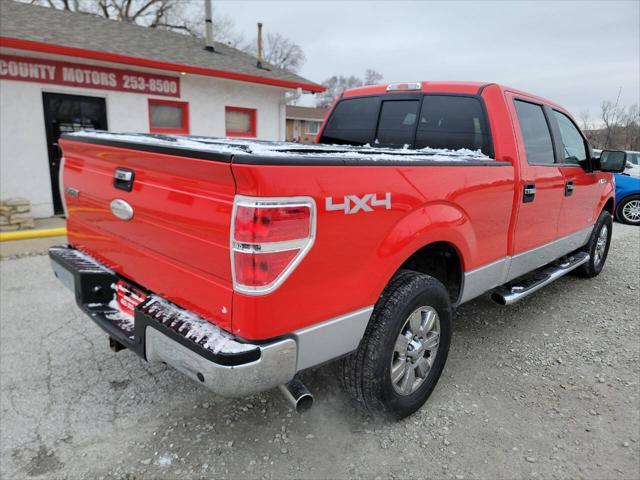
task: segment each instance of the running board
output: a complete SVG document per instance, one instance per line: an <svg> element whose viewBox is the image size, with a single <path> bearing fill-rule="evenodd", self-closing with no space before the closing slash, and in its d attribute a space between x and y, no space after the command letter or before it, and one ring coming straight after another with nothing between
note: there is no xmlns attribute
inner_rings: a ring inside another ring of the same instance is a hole
<svg viewBox="0 0 640 480"><path fill-rule="evenodd" d="M542 267L532 272L494 289L491 298L496 302L502 305L510 305L526 297L589 261L590 257L586 252L579 252L564 257L552 263Z"/></svg>

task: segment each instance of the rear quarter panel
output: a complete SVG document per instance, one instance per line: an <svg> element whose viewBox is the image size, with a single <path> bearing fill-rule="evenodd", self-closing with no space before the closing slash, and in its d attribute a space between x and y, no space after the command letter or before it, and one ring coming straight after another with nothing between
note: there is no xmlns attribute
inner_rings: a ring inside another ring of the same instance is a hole
<svg viewBox="0 0 640 480"><path fill-rule="evenodd" d="M317 209L317 235L314 246L290 277L277 290L267 295L257 297L234 292L233 307L233 329L236 334L252 339L266 338L284 334L374 304L391 277L408 257L422 247L437 241L444 241L453 245L460 254L465 272L506 256L513 197L513 166L325 166L249 165L233 164L238 194L258 196L313 196ZM325 204L327 196L341 204L348 195L376 194L378 199L383 198L386 192L391 192L391 208L373 207L373 211L346 214L342 211L327 211Z"/></svg>

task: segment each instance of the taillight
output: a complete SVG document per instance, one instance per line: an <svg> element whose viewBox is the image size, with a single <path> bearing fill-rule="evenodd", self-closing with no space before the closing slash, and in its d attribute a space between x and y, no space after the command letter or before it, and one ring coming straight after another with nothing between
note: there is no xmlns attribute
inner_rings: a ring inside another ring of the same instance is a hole
<svg viewBox="0 0 640 480"><path fill-rule="evenodd" d="M315 235L315 202L308 197L269 198L236 196L233 208L231 238L231 260L234 289L243 293L256 294L266 294L276 289L293 271L312 246Z"/></svg>

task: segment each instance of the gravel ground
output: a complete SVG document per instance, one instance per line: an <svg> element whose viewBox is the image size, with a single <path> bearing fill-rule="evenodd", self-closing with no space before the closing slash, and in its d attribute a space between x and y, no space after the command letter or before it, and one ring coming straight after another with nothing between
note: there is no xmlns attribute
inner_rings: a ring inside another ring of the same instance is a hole
<svg viewBox="0 0 640 480"><path fill-rule="evenodd" d="M232 401L218 397L166 367L147 364L130 352L111 353L103 332L77 310L71 295L53 278L45 255L1 261L0 385L1 431L1 478L288 478L593 478L640 479L640 284L640 228L617 226L607 266L600 276L589 281L567 276L513 307L500 307L483 297L458 309L449 360L439 384L428 403L416 414L395 424L366 416L342 393L331 366L307 373L302 377L316 396L316 406L303 416L293 412L277 390Z"/></svg>

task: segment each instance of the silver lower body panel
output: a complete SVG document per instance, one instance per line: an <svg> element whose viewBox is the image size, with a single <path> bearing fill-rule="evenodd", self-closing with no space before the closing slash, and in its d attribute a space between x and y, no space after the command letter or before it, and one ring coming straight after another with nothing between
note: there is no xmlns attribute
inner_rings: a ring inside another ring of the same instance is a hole
<svg viewBox="0 0 640 480"><path fill-rule="evenodd" d="M584 246L590 237L593 227L589 227L580 231L519 254L501 259L468 272L464 273L463 287L458 304L462 304L514 279L545 265Z"/></svg>

